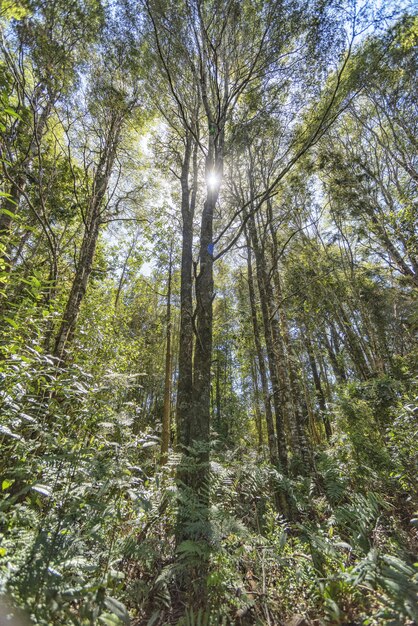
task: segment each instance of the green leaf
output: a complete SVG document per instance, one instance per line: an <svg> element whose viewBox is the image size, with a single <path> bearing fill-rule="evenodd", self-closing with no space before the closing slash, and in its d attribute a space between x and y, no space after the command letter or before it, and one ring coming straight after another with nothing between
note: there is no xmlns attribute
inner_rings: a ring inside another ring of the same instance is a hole
<svg viewBox="0 0 418 626"><path fill-rule="evenodd" d="M15 481L14 479L10 480L6 479L2 481L2 489L3 491L8 489Z"/></svg>
<svg viewBox="0 0 418 626"><path fill-rule="evenodd" d="M6 113L13 117L17 119L22 120L21 116L13 109L9 107L7 107L3 109L4 113Z"/></svg>
<svg viewBox="0 0 418 626"><path fill-rule="evenodd" d="M186 540L182 542L177 548L177 552L184 555L191 554L200 556L205 554L205 551L201 543L196 542L191 540Z"/></svg>
<svg viewBox="0 0 418 626"><path fill-rule="evenodd" d="M159 611L154 612L150 618L147 623L147 626L155 626L155 624L157 624L160 619L161 615L161 611L157 610Z"/></svg>
<svg viewBox="0 0 418 626"><path fill-rule="evenodd" d="M31 489L46 496L50 496L53 494L52 493L49 487L45 485L40 484L36 484L31 486Z"/></svg>
<svg viewBox="0 0 418 626"><path fill-rule="evenodd" d="M142 444L142 448L146 448L151 447L158 445L158 443L159 442L150 440L151 441L146 441Z"/></svg>
<svg viewBox="0 0 418 626"><path fill-rule="evenodd" d="M105 606L116 616L120 619L123 624L130 624L130 618L125 605L116 599L111 597L107 597L104 602Z"/></svg>
<svg viewBox="0 0 418 626"><path fill-rule="evenodd" d="M18 323L16 322L12 319L8 317L3 318L12 326L14 327L12 328L18 329L19 327Z"/></svg>
<svg viewBox="0 0 418 626"><path fill-rule="evenodd" d="M99 618L99 622L106 625L107 626L119 626L124 623L115 615L110 613L103 613Z"/></svg>
<svg viewBox="0 0 418 626"><path fill-rule="evenodd" d="M3 214L7 215L13 219L16 219L18 216L16 214L9 210L4 208L1 208L0 213Z"/></svg>
<svg viewBox="0 0 418 626"><path fill-rule="evenodd" d="M15 439L21 439L21 437L15 433L14 433L6 426L0 425L0 434L6 435L11 437Z"/></svg>

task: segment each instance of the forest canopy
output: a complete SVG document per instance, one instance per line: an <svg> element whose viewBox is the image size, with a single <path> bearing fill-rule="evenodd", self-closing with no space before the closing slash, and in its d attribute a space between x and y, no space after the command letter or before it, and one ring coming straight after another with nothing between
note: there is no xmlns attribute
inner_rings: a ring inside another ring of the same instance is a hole
<svg viewBox="0 0 418 626"><path fill-rule="evenodd" d="M418 327L418 20L414 3L362 0L2 0L0 12L0 624L50 626L141 625L396 626L418 624L418 352L416 339Z"/></svg>

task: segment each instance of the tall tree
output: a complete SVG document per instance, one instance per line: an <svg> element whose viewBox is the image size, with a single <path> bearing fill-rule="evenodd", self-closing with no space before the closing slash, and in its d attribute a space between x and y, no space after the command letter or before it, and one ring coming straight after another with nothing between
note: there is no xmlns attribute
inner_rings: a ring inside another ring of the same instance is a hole
<svg viewBox="0 0 418 626"><path fill-rule="evenodd" d="M109 43L106 49L96 51L107 55L106 60L108 67L105 73L102 63L96 59L92 61L91 84L90 92L87 96L87 109L83 113L86 124L82 130L87 132L87 143L83 145L84 159L84 183L86 187L86 194L80 197L77 189L78 181L74 178L74 199L82 217L84 229L71 287L65 306L61 323L55 338L53 351L55 356L63 360L72 341L80 309L92 270L101 226L109 220L118 218L119 201L112 203L118 181L118 166L117 159L123 139L127 122L135 117L140 101L139 84L129 73L133 71L129 64L131 58L124 58L120 47L109 48ZM120 199L127 195L122 193Z"/></svg>

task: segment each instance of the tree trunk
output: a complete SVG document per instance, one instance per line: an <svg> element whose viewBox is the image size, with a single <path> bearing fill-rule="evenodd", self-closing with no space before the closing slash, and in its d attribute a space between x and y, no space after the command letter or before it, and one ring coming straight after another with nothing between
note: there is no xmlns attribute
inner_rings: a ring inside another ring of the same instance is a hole
<svg viewBox="0 0 418 626"><path fill-rule="evenodd" d="M209 563L209 547L211 535L211 528L209 516L209 465L211 382L213 313L212 305L214 296L213 265L213 216L220 188L212 188L208 185L201 220L199 259L199 271L195 281L196 305L195 347L194 354L191 406L189 393L184 399L188 403L182 407L182 435L187 437L188 444L178 471L180 481L178 517L176 527L176 540L178 545L185 540L197 542L201 545L201 554L199 566L194 565L187 574L188 581L183 575L178 582L180 588L194 606L205 606L207 601L207 587L206 582ZM212 147L206 158L206 175L214 165L214 153Z"/></svg>
<svg viewBox="0 0 418 626"><path fill-rule="evenodd" d="M185 153L182 165L181 178L182 243L180 287L180 329L178 367L177 400L176 411L177 433L177 446L181 449L186 449L190 443L190 423L189 416L192 409L193 369L193 299L192 284L193 222L195 207L197 187L197 141L193 148L193 180L191 194L189 186L189 179L190 163L192 156L192 135L188 133L186 139Z"/></svg>
<svg viewBox="0 0 418 626"><path fill-rule="evenodd" d="M215 412L215 428L218 434L220 433L221 429L221 378L220 355L220 350L218 350L216 362L216 369L215 392L215 400L214 404Z"/></svg>
<svg viewBox="0 0 418 626"><path fill-rule="evenodd" d="M341 331L345 334L347 343L347 348L350 354L352 363L360 378L367 380L370 376L370 370L366 355L361 344L361 339L352 327L352 325L345 312L342 305L338 305L336 312L337 321L340 327Z"/></svg>
<svg viewBox="0 0 418 626"><path fill-rule="evenodd" d="M263 396L270 459L271 465L277 465L278 461L278 452L276 436L274 426L266 368L261 342L256 303L252 265L251 245L247 229L245 229L245 234L247 242L247 264L248 284L251 313L254 341L260 375L262 392Z"/></svg>
<svg viewBox="0 0 418 626"><path fill-rule="evenodd" d="M0 258L3 262L5 270L9 275L11 268L11 264L12 250L13 246L11 240L11 234L14 217L18 212L21 189L24 184L24 180L20 177L17 183L14 182L11 184L9 197L3 199L4 206L3 207L4 211L0 213L0 241L2 248L0 252Z"/></svg>
<svg viewBox="0 0 418 626"><path fill-rule="evenodd" d="M281 333L283 340L283 347L282 347L284 367L287 373L286 380L286 385L289 385L289 391L293 406L293 411L288 417L295 422L293 427L296 431L296 443L295 454L298 455L303 463L298 469L305 475L313 465L313 461L312 450L307 435L308 410L303 398L304 393L303 388L303 379L298 370L298 358L290 332L287 315L282 303L283 298L281 280L278 267L276 263L273 273L278 312L280 317ZM290 410L292 408L289 401Z"/></svg>
<svg viewBox="0 0 418 626"><path fill-rule="evenodd" d="M338 383L346 382L347 378L346 372L344 366L340 363L338 359L339 353L339 345L337 332L333 324L330 322L331 341L329 338L325 329L322 336L327 350L328 355L334 375Z"/></svg>
<svg viewBox="0 0 418 626"><path fill-rule="evenodd" d="M251 375L253 387L254 401L254 418L257 435L257 445L258 453L261 454L263 447L263 439L262 418L260 410L260 393L258 379L257 364L255 360L251 364Z"/></svg>
<svg viewBox="0 0 418 626"><path fill-rule="evenodd" d="M73 340L76 325L80 310L92 269L99 233L100 221L96 218L84 235L81 248L75 275L65 309L62 321L56 338L53 354L63 362L67 351Z"/></svg>
<svg viewBox="0 0 418 626"><path fill-rule="evenodd" d="M261 307L267 355L273 394L273 402L276 420L278 459L281 469L286 473L288 468L288 464L286 444L281 401L281 392L277 366L277 356L274 343L272 323L275 320L271 314L274 306L273 301L273 294L267 271L266 260L260 246L255 223L254 216L250 215L248 222L248 228L255 256L256 263L257 279L260 295Z"/></svg>
<svg viewBox="0 0 418 626"><path fill-rule="evenodd" d="M209 449L208 451L210 420L210 390L212 347L212 335L213 315L212 304L214 295L213 270L213 216L218 194L213 190L209 189L204 205L202 217L200 243L200 269L196 281L196 337L193 376L193 418L191 422L190 437L190 445L197 444L202 447L199 455L201 462L205 465L209 459ZM203 474L197 477L198 483L203 478Z"/></svg>
<svg viewBox="0 0 418 626"><path fill-rule="evenodd" d="M326 410L326 401L324 392L322 387L320 375L317 365L311 340L307 328L305 328L305 337L304 339L313 378L316 396L318 401L319 407L325 430L327 440L329 441L332 435L331 425Z"/></svg>
<svg viewBox="0 0 418 626"><path fill-rule="evenodd" d="M172 273L172 268L173 242L171 242L169 261L168 283L167 292L166 317L166 345L165 368L164 397L162 427L161 450L161 464L166 464L168 457L168 452L170 439L171 413L171 376L172 372L171 367L172 363L171 344L171 295Z"/></svg>
<svg viewBox="0 0 418 626"><path fill-rule="evenodd" d="M105 144L95 172L86 220L85 229L75 275L65 309L62 321L55 341L54 356L64 361L69 347L72 342L82 302L84 298L91 273L101 225L103 203L108 187L118 147L123 119L119 112L115 112L109 126Z"/></svg>
<svg viewBox="0 0 418 626"><path fill-rule="evenodd" d="M19 163L13 163L13 169L18 171L17 176L13 179L9 179L11 183L9 196L4 200L4 207L8 212L0 214L0 241L3 245L3 249L0 254L0 257L5 264L5 269L8 274L12 271L12 254L13 244L11 238L14 217L11 215L17 215L19 211L20 200L25 190L36 152L40 150L40 146L47 127L47 123L55 101L56 94L52 94L41 113L34 111L34 125L31 137L23 159ZM23 138L27 132L27 127L24 121L20 119L16 131L16 137L17 143ZM6 167L4 163L5 174L8 178ZM39 189L40 195L42 194L42 189Z"/></svg>

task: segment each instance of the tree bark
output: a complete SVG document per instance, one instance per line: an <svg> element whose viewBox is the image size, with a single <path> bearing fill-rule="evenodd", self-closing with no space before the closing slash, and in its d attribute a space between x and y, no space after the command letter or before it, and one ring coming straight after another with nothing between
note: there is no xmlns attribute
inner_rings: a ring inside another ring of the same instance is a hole
<svg viewBox="0 0 418 626"><path fill-rule="evenodd" d="M193 418L190 425L190 441L192 445L197 443L203 447L199 455L202 463L208 462L209 458L210 400L211 363L212 359L212 335L213 315L212 304L214 295L213 268L213 216L218 194L215 190L208 189L208 193L203 209L201 226L199 259L200 263L199 273L196 279L196 336L193 375ZM199 476L198 481L203 477Z"/></svg>
<svg viewBox="0 0 418 626"><path fill-rule="evenodd" d="M190 445L190 413L192 409L193 369L193 285L192 270L193 262L192 258L193 250L193 225L197 188L197 143L193 141L191 133L187 133L181 173L181 202L182 224L182 245L180 279L180 327L176 415L177 429L177 445L180 449L184 449ZM190 164L193 153L193 180L191 192L189 185Z"/></svg>
<svg viewBox="0 0 418 626"><path fill-rule="evenodd" d="M61 361L65 361L68 349L72 342L82 302L84 298L91 273L98 240L102 217L103 202L107 191L118 147L123 119L119 112L114 112L108 131L105 143L94 177L91 196L87 213L84 233L74 279L65 308L63 318L55 340L54 355Z"/></svg>
<svg viewBox="0 0 418 626"><path fill-rule="evenodd" d="M247 266L248 284L251 313L254 340L261 383L265 411L265 415L270 461L274 465L278 465L278 451L273 419L266 367L262 347L257 312L252 263L251 245L246 227L245 234L247 242Z"/></svg>
<svg viewBox="0 0 418 626"><path fill-rule="evenodd" d="M332 435L331 425L326 410L326 400L321 381L320 374L318 369L312 344L307 327L305 330L305 337L304 339L313 378L316 396L318 401L320 412L324 426L327 440L329 441Z"/></svg>
<svg viewBox="0 0 418 626"><path fill-rule="evenodd" d="M255 256L258 287L259 287L264 332L270 376L273 394L273 403L275 412L276 424L278 459L281 468L286 474L288 467L287 451L281 401L281 392L276 360L277 358L274 341L272 323L274 320L272 313L274 305L273 293L267 270L265 257L261 249L255 223L254 216L250 215L248 222L248 228Z"/></svg>
<svg viewBox="0 0 418 626"><path fill-rule="evenodd" d="M282 289L279 271L276 262L273 273L277 305L277 309L280 317L281 335L279 339L283 344L280 348L284 365L283 377L285 382L288 397L287 404L289 407L289 418L292 422L292 427L295 432L295 446L294 453L299 456L303 463L303 467L299 468L305 474L313 463L311 451L306 434L306 411L303 406L301 384L297 367L297 355L294 348L291 337L286 313L282 304Z"/></svg>
<svg viewBox="0 0 418 626"><path fill-rule="evenodd" d="M254 359L251 364L251 374L253 387L254 401L254 418L257 435L257 445L258 453L261 454L263 447L263 439L262 418L260 410L260 406L259 397L260 393L258 379L257 363Z"/></svg>
<svg viewBox="0 0 418 626"><path fill-rule="evenodd" d="M215 419L215 428L218 434L220 433L221 429L221 379L220 356L220 351L218 350L216 361L216 369L215 392L215 400L214 405L215 411L214 415Z"/></svg>
<svg viewBox="0 0 418 626"><path fill-rule="evenodd" d="M100 223L97 216L85 232L83 239L75 275L67 301L63 317L56 339L53 353L59 360L64 362L67 351L73 340L77 321L88 283L91 273L98 239Z"/></svg>
<svg viewBox="0 0 418 626"><path fill-rule="evenodd" d="M173 242L171 242L169 261L166 313L166 345L165 368L164 397L163 410L162 427L161 450L161 464L167 463L170 438L171 414L171 377L172 373L171 334L171 300L172 278L172 268Z"/></svg>

